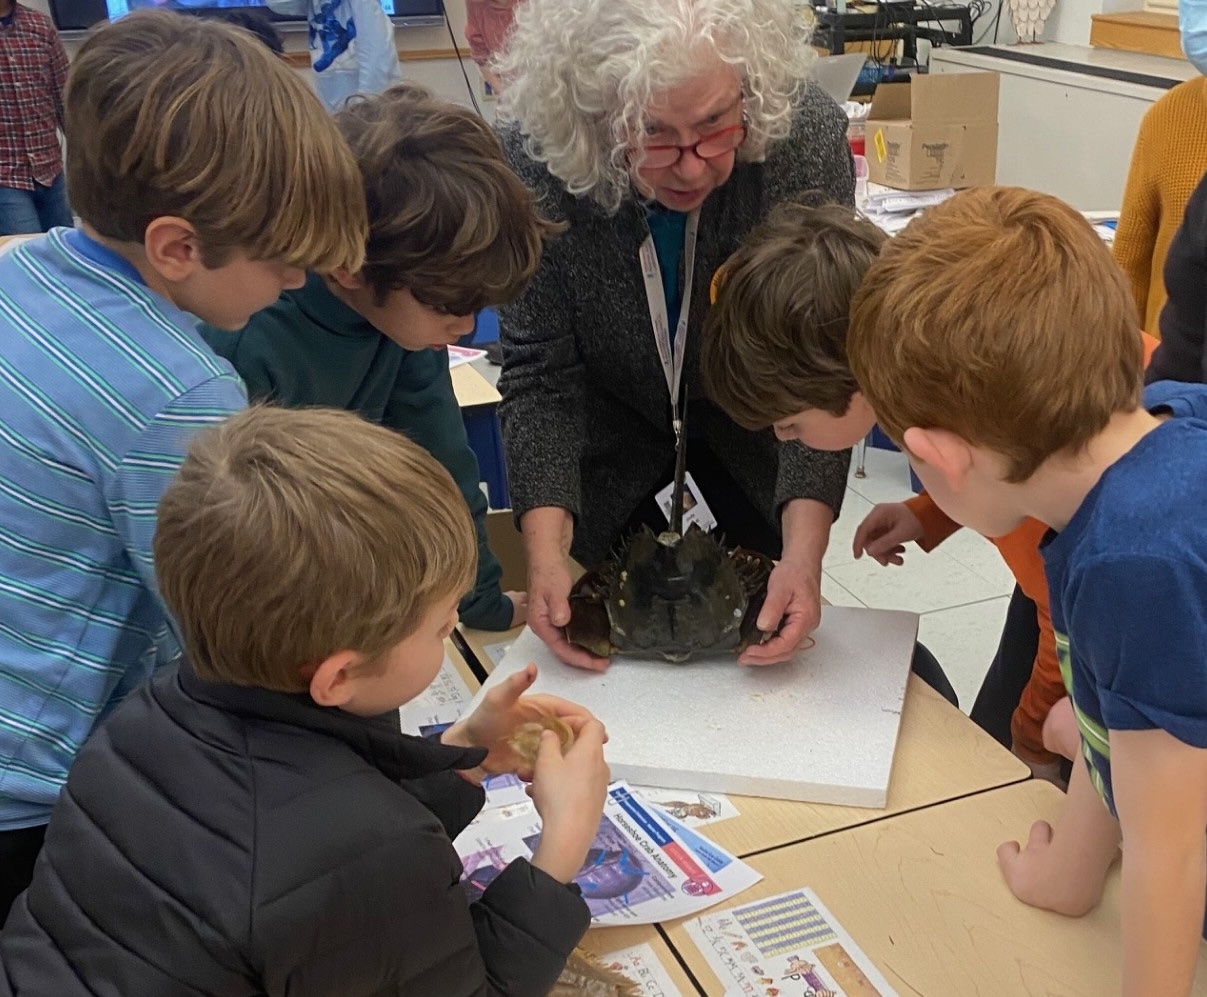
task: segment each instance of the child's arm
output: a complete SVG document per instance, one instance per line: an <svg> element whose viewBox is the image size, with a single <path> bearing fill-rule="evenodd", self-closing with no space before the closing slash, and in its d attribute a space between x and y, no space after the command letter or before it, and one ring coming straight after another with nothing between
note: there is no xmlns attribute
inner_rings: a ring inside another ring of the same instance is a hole
<svg viewBox="0 0 1207 997"><path fill-rule="evenodd" d="M903 503L882 503L875 506L858 527L853 542L853 554L857 560L865 553L882 565L902 565L906 542L915 542L927 553L960 528L958 524L944 513L925 492Z"/></svg>
<svg viewBox="0 0 1207 997"><path fill-rule="evenodd" d="M1204 899L1207 892L1207 749L1191 747L1162 730L1109 731L1114 797L1125 839L1122 886L1125 997L1151 994L1178 997L1191 993L1204 916Z"/></svg>
<svg viewBox="0 0 1207 997"><path fill-rule="evenodd" d="M496 631L508 629L525 621L526 597L521 593L504 593L500 584L502 569L489 547L485 527L488 504L480 486L480 475L477 460L469 445L462 416L453 389L445 352L427 350L408 353L400 366L398 376L382 417L382 424L401 432L422 446L447 469L458 485L473 515L478 541L477 577L472 591L460 604L462 622L473 628Z"/></svg>
<svg viewBox="0 0 1207 997"><path fill-rule="evenodd" d="M1093 787L1086 764L1076 760L1068 791L1055 826L1041 820L1033 825L1025 849L1013 840L1002 844L997 853L1004 877L1015 896L1029 905L1076 917L1081 916L1093 909L1101 899L1107 873L1118 851L1120 835L1119 824L1111 815Z"/></svg>

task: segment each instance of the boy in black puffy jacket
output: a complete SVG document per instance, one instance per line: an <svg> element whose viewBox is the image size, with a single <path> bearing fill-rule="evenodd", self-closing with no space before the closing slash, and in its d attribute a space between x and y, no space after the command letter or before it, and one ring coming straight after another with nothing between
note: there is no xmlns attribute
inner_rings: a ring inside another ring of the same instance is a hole
<svg viewBox="0 0 1207 997"><path fill-rule="evenodd" d="M80 752L52 818L30 889L18 899L0 937L0 986L18 995L156 997L210 995L532 997L546 994L590 921L586 905L571 882L598 827L608 779L601 724L580 708L552 697L524 696L536 669L517 675L435 741L405 736L379 718L426 689L441 666L458 601L474 578L476 538L468 510L451 477L424 451L398 434L341 411L255 408L200 436L160 505L154 557L160 590L181 631L187 661L162 671L117 709ZM472 905L459 885L461 864L450 842L483 805L482 776L508 770L527 778L545 829L532 861L514 860ZM563 716L578 736L564 756L556 735L546 732L533 770L506 746L507 735L537 708Z"/></svg>

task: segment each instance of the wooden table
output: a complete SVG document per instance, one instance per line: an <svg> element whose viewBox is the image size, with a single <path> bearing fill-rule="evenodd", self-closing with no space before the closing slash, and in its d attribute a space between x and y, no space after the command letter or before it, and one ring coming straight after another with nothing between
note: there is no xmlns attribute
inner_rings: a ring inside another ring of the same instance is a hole
<svg viewBox="0 0 1207 997"><path fill-rule="evenodd" d="M707 826L705 833L709 838L735 854L744 857L924 807L1026 780L1030 774L1028 768L916 677L910 677L890 783L887 808L881 810L795 802L753 797L731 796L741 816ZM504 633L464 630L465 638L488 672L493 667L484 647L516 638L518 629Z"/></svg>
<svg viewBox="0 0 1207 997"><path fill-rule="evenodd" d="M449 371L458 405L462 408L470 408L478 406L496 406L501 400L501 396L496 388L468 363L461 363Z"/></svg>
<svg viewBox="0 0 1207 997"><path fill-rule="evenodd" d="M17 247L20 243L36 237L33 235L12 235L6 236L0 235L0 255Z"/></svg>
<svg viewBox="0 0 1207 997"><path fill-rule="evenodd" d="M1029 908L1013 898L997 870L995 849L1004 839L1024 840L1034 819L1055 817L1062 794L1046 782L1029 781L770 852L749 861L767 878L726 906L738 905L807 885L813 890L903 997L1102 997L1119 993L1121 947L1117 866L1102 905L1087 917L1076 920ZM705 962L680 921L666 925L669 939L707 995L724 994L725 988ZM1201 951L1194 995L1207 995L1207 950Z"/></svg>

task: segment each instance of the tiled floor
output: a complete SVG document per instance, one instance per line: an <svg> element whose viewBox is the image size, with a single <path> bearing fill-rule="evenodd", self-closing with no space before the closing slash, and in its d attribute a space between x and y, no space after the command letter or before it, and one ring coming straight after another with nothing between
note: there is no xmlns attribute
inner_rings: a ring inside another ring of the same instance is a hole
<svg viewBox="0 0 1207 997"><path fill-rule="evenodd" d="M993 546L981 536L964 529L927 555L911 544L902 566L883 567L867 558L854 561L851 545L855 529L877 502L900 501L912 496L907 461L899 453L868 448L865 479L854 478L854 462L842 513L832 532L830 546L824 561L823 596L836 605L907 610L921 614L919 639L936 655L955 687L963 710L969 710L996 649L1013 583L1013 577Z"/></svg>

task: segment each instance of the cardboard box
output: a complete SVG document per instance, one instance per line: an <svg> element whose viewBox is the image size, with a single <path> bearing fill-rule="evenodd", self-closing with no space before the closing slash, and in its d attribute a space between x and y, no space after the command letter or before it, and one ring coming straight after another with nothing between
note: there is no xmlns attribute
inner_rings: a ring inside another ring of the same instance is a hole
<svg viewBox="0 0 1207 997"><path fill-rule="evenodd" d="M866 155L870 181L903 190L931 190L991 184L995 183L997 154L999 74L991 72L916 75L909 83L880 84L875 91L866 126Z"/></svg>

